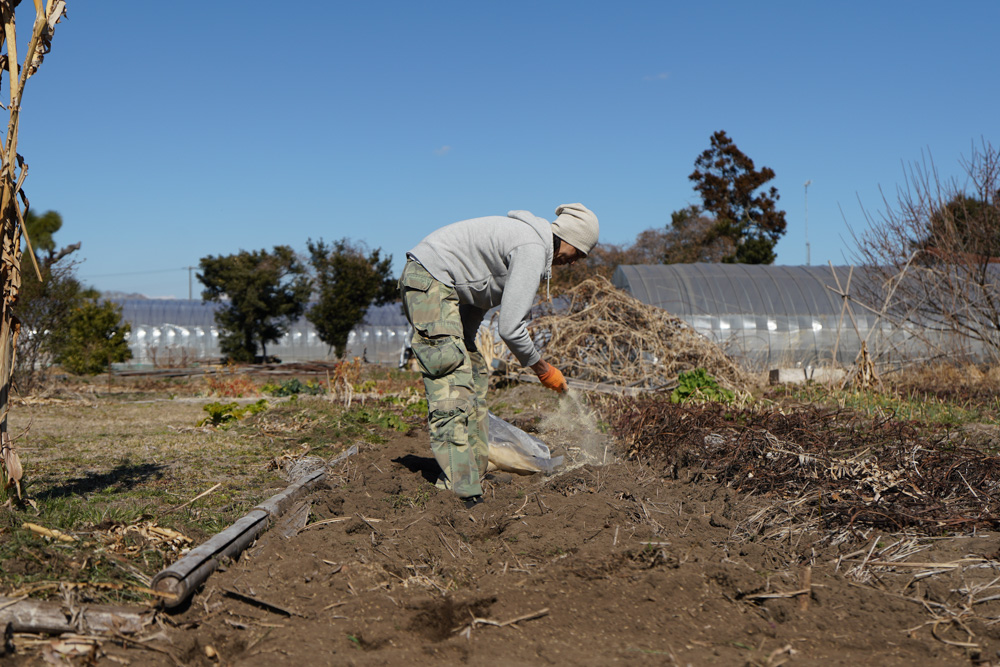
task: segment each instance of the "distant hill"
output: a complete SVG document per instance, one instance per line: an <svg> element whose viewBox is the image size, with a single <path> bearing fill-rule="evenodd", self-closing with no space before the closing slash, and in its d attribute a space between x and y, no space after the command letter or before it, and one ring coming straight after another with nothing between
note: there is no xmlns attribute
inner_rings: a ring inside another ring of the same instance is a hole
<svg viewBox="0 0 1000 667"><path fill-rule="evenodd" d="M118 291L106 291L102 293L102 297L109 300L121 301L128 299L148 299L151 297L138 293L129 293Z"/></svg>

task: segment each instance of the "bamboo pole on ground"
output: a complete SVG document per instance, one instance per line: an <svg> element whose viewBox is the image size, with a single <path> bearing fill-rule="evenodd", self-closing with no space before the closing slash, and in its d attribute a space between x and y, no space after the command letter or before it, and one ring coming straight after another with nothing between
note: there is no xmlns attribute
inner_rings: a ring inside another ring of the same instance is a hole
<svg viewBox="0 0 1000 667"><path fill-rule="evenodd" d="M304 474L283 490L258 505L223 531L218 533L154 576L151 585L154 590L164 595L164 606L170 610L183 604L220 564L225 558L236 559L274 522L326 479L328 468L335 466L358 452L356 444L339 455L320 469Z"/></svg>
<svg viewBox="0 0 1000 667"><path fill-rule="evenodd" d="M37 70L49 50L56 25L65 14L66 4L65 0L33 0L35 17L23 61L19 64L15 20L15 4L0 0L0 21L3 25L0 47L6 47L0 55L0 86L5 72L10 95L7 111L9 115L6 135L0 146L0 498L7 496L8 502L12 490L20 497L21 462L7 431L7 422L13 369L20 324L13 312L21 286L21 240L23 236L38 279L42 279L24 224L24 216L30 203L22 188L29 168L17 149L21 104L26 82Z"/></svg>

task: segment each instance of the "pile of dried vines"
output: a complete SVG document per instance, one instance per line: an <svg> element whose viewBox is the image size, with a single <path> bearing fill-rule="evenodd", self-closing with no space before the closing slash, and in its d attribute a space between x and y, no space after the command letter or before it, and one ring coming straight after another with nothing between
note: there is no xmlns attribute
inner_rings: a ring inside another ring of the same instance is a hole
<svg viewBox="0 0 1000 667"><path fill-rule="evenodd" d="M1000 458L943 431L927 435L908 423L891 419L876 420L848 412L809 410L786 414L778 411L740 410L718 404L683 406L660 401L617 398L611 405L611 423L624 442L628 456L661 465L676 474L685 469L696 476L710 476L740 491L791 503L799 517L817 519L824 528L868 526L891 530L916 529L934 533L964 529L1000 527Z"/></svg>
<svg viewBox="0 0 1000 667"><path fill-rule="evenodd" d="M689 325L662 309L645 304L616 288L605 278L597 277L583 282L564 294L567 307L561 298L558 306L532 322L531 331L542 348L545 358L560 368L568 377L658 391L671 389L682 372L703 368L729 389L744 389L750 380L739 366L716 345L693 330Z"/></svg>

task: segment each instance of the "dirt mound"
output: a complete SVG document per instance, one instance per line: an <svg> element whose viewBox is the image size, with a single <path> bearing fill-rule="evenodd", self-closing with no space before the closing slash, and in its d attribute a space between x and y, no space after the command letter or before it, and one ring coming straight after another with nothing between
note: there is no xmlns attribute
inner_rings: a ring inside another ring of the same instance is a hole
<svg viewBox="0 0 1000 667"><path fill-rule="evenodd" d="M312 495L309 525L288 539L271 530L239 560L211 577L186 608L129 648L103 647L108 656L153 664L372 664L553 664L944 665L985 664L999 646L995 564L986 556L997 549L997 536L974 531L946 541L916 534L892 534L869 525L856 525L834 544L813 523L783 532L780 516L766 514L778 530L745 531L747 523L776 504L761 489L739 494L727 478L695 456L680 462L642 450L642 461L607 454L607 464L583 463L550 477L498 475L485 483L486 503L467 511L455 496L432 487L438 472L425 429L362 448L335 471L324 488ZM668 443L705 435L690 416L659 432L659 442ZM541 416L533 422L547 440L557 439L542 426L557 407L525 400ZM569 453L575 435L565 433L553 453Z"/></svg>

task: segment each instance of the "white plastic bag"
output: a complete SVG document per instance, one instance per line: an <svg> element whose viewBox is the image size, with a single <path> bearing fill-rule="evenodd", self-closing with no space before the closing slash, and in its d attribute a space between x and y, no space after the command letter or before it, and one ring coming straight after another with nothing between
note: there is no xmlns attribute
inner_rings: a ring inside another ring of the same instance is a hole
<svg viewBox="0 0 1000 667"><path fill-rule="evenodd" d="M563 463L563 456L551 457L549 449L542 441L501 419L490 412L488 430L489 460L492 465L501 470L523 475L539 472L551 473Z"/></svg>

